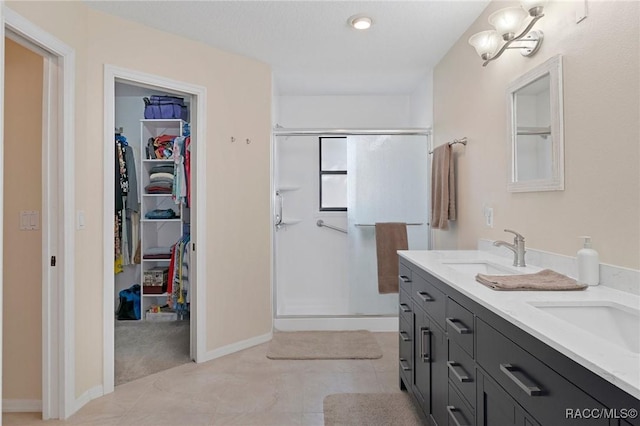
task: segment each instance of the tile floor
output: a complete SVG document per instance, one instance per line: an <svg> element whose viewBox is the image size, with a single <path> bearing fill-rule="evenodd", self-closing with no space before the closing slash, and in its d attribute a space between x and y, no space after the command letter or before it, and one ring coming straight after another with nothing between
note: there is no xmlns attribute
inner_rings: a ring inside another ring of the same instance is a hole
<svg viewBox="0 0 640 426"><path fill-rule="evenodd" d="M375 360L272 360L265 357L268 344L264 344L202 364L191 363L118 386L114 393L92 401L66 421L40 421L37 413L3 413L3 425L119 425L189 426L204 425L275 425L279 426L298 425L323 425L323 400L326 395L337 393L366 392L398 392L398 333L373 333L383 350L383 358Z"/></svg>

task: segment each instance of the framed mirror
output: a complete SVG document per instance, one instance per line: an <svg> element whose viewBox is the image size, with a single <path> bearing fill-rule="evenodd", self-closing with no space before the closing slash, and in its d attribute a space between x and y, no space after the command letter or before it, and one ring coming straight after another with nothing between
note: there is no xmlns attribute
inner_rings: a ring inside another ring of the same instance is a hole
<svg viewBox="0 0 640 426"><path fill-rule="evenodd" d="M509 192L551 191L564 190L563 94L562 85L562 58L558 54L511 83L507 90L508 132L509 172L507 186Z"/></svg>

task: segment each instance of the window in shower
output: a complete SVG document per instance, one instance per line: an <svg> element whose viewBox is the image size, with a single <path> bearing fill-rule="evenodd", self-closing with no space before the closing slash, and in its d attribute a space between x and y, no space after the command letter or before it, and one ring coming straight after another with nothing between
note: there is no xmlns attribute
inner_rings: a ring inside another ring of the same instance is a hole
<svg viewBox="0 0 640 426"><path fill-rule="evenodd" d="M347 211L347 145L345 137L319 137L319 211Z"/></svg>

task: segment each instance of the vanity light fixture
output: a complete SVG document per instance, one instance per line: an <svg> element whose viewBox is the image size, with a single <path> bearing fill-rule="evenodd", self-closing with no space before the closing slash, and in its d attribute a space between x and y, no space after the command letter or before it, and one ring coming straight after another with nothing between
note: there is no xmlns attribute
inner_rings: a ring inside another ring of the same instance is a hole
<svg viewBox="0 0 640 426"><path fill-rule="evenodd" d="M484 60L483 67L503 54L506 49L520 49L520 53L524 56L532 56L538 51L543 39L542 31L532 29L536 22L544 16L543 9L548 0L522 0L520 7L510 7L498 10L489 16L489 23L496 29L479 32L470 37L468 42L475 48L477 53ZM518 34L518 32L525 24L527 17L531 18L525 29ZM510 46L515 42L519 42L517 46ZM500 43L504 43L500 48Z"/></svg>
<svg viewBox="0 0 640 426"><path fill-rule="evenodd" d="M356 15L349 18L348 23L354 28L360 30L365 30L371 27L372 23L372 22L371 18L364 16L360 15Z"/></svg>

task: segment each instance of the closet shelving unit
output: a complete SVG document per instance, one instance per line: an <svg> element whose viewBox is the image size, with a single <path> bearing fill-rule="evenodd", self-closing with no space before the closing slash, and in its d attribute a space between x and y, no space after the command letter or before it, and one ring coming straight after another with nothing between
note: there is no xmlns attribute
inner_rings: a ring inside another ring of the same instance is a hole
<svg viewBox="0 0 640 426"><path fill-rule="evenodd" d="M160 165L169 165L174 164L174 159L148 159L147 142L152 138L162 135L184 136L185 122L179 119L142 119L141 124L141 177L140 181L141 207L141 221L140 225L141 245L141 305L142 319L145 319L147 309L152 305L164 305L168 296L167 292L159 294L144 292L144 282L145 272L158 268L169 268L170 259L145 259L145 254L148 254L149 249L156 247L171 247L178 241L187 230L190 219L190 210L183 204L176 204L172 198L172 194L149 194L145 189L150 183L150 172L153 167ZM172 209L176 214L176 218L166 219L146 219L146 214L155 209Z"/></svg>

